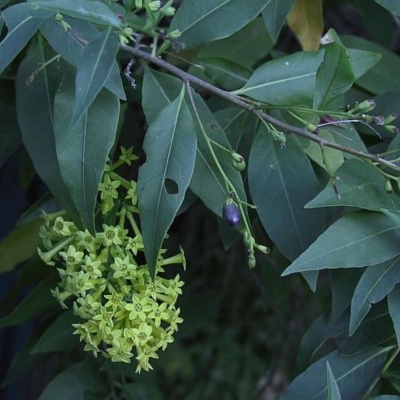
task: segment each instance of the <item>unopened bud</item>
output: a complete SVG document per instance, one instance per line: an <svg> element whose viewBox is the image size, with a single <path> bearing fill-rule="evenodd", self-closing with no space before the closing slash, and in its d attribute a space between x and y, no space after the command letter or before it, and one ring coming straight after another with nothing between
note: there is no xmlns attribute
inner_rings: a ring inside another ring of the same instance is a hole
<svg viewBox="0 0 400 400"><path fill-rule="evenodd" d="M268 247L261 245L255 244L255 247L261 252L265 254L269 254L270 253L270 249Z"/></svg>
<svg viewBox="0 0 400 400"><path fill-rule="evenodd" d="M248 259L248 264L249 268L254 268L256 265L256 259L254 255L254 253L250 253Z"/></svg>
<svg viewBox="0 0 400 400"><path fill-rule="evenodd" d="M387 131L393 134L397 134L399 130L399 128L393 125L385 125L384 127L386 131Z"/></svg>
<svg viewBox="0 0 400 400"><path fill-rule="evenodd" d="M181 36L181 32L179 30L175 30L167 34L167 38L171 39L175 39L180 37Z"/></svg>
<svg viewBox="0 0 400 400"><path fill-rule="evenodd" d="M393 187L390 179L386 179L385 184L385 189L387 193L393 193Z"/></svg>
<svg viewBox="0 0 400 400"><path fill-rule="evenodd" d="M356 105L350 112L354 112L361 113L359 112L366 113L372 111L376 106L376 105L375 101L371 99L372 100L365 100L362 102Z"/></svg>
<svg viewBox="0 0 400 400"><path fill-rule="evenodd" d="M391 114L385 118L385 125L387 125L394 121L397 117L397 114L393 113Z"/></svg>

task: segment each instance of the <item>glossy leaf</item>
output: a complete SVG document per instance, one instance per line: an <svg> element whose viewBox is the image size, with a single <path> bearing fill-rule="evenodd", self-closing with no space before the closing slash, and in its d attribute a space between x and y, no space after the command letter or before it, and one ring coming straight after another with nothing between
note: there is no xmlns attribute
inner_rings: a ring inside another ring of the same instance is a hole
<svg viewBox="0 0 400 400"><path fill-rule="evenodd" d="M350 328L348 328L351 336L357 328L370 309L372 304L376 303L383 299L387 294L391 292L393 288L400 280L400 257L396 257L395 259L387 261L381 264L368 267L363 274L355 289L351 304Z"/></svg>
<svg viewBox="0 0 400 400"><path fill-rule="evenodd" d="M297 36L301 45L303 50L308 51L314 51L318 49L324 26L323 27L322 4L322 0L298 0L289 13L287 18L288 24L291 29Z"/></svg>
<svg viewBox="0 0 400 400"><path fill-rule="evenodd" d="M121 28L121 21L115 13L105 4L99 1L93 0L28 0L28 3L32 10L39 9L54 11L58 13L64 14L84 20L103 25L112 26L115 28Z"/></svg>
<svg viewBox="0 0 400 400"><path fill-rule="evenodd" d="M146 118L147 123L149 124L155 120L158 114L174 100L179 96L182 87L182 83L179 79L146 67L144 75L142 95L142 105ZM157 98L157 102L153 100Z"/></svg>
<svg viewBox="0 0 400 400"><path fill-rule="evenodd" d="M336 182L336 186L340 196L340 201L336 195L330 181L325 189L306 205L307 208L342 206L350 206L379 212L382 208L396 210L400 210L400 196L394 193L390 194L386 193L385 188L385 178L374 168L365 162L355 158L346 161L335 173L338 178Z"/></svg>
<svg viewBox="0 0 400 400"><path fill-rule="evenodd" d="M355 79L351 66L350 60L345 48L341 45L336 43L331 43L326 46L323 60L317 71L316 78L315 91L313 105L313 109L321 109L333 99L349 90Z"/></svg>
<svg viewBox="0 0 400 400"><path fill-rule="evenodd" d="M325 227L325 214L323 210L317 213L310 213L304 207L311 197L321 189L310 162L294 138L288 137L287 146L283 150L267 131L262 127L256 134L250 154L248 174L250 193L260 219L267 233L285 256L291 260L299 256L317 237ZM301 180L297 179L300 173Z"/></svg>
<svg viewBox="0 0 400 400"><path fill-rule="evenodd" d="M356 82L358 86L374 94L378 95L392 90L397 87L400 87L400 78L398 71L400 67L400 57L383 47L364 39L352 36L344 36L342 39L345 46L351 48L377 53L381 55L381 60L369 70L360 78Z"/></svg>
<svg viewBox="0 0 400 400"><path fill-rule="evenodd" d="M375 2L387 9L391 12L398 16L400 16L400 5L398 1L394 0L375 0Z"/></svg>
<svg viewBox="0 0 400 400"><path fill-rule="evenodd" d="M374 265L388 260L400 254L400 250L397 244L400 238L400 226L381 213L359 211L345 215L333 224L302 254L281 274L285 276L296 272L313 271L325 269L346 268L353 268L362 267L366 265Z"/></svg>
<svg viewBox="0 0 400 400"><path fill-rule="evenodd" d="M400 285L396 285L390 293L388 294L387 299L389 312L391 317L396 335L398 345L400 342L400 310L399 306L400 296ZM399 383L400 385L400 381L399 379Z"/></svg>
<svg viewBox="0 0 400 400"><path fill-rule="evenodd" d="M37 173L46 184L50 190L68 212L71 218L79 224L80 219L77 213L73 202L61 176L56 153L53 122L53 105L55 94L63 74L64 63L60 62L50 64L34 77L33 81L27 85L27 80L36 69L40 65L54 57L54 53L47 48L40 46L22 61L19 67L16 79L16 100L19 126L21 130L23 142Z"/></svg>
<svg viewBox="0 0 400 400"><path fill-rule="evenodd" d="M152 275L154 276L157 261L164 238L174 219L183 201L192 176L196 154L196 137L190 113L184 99L184 92L182 89L181 95L159 113L157 117L151 124L146 134L143 147L147 156L145 165L140 166L138 180L138 200L141 213L141 220L142 232L145 249L146 260Z"/></svg>
<svg viewBox="0 0 400 400"><path fill-rule="evenodd" d="M40 27L41 32L52 47L58 53L71 65L78 68L81 60L83 51L85 47L70 31L66 31L55 19L49 18L44 21ZM99 35L99 31L89 22L85 20L81 20L65 16L64 20L70 25L73 32L78 32L79 36L90 42ZM118 64L114 61L107 79L104 85L109 90L121 99L126 100L125 92L123 88L119 70Z"/></svg>
<svg viewBox="0 0 400 400"><path fill-rule="evenodd" d="M72 350L79 345L79 336L72 334L76 329L71 325L78 322L78 317L73 314L72 310L62 312L58 318L45 330L32 349L31 354L61 351L62 352L67 352Z"/></svg>
<svg viewBox="0 0 400 400"><path fill-rule="evenodd" d="M335 351L322 358L312 365L303 373L293 380L286 392L282 397L282 400L325 400L327 397L327 390L325 366L327 361L329 363L339 388L340 392L346 394L346 399L356 399L361 398L363 394L378 375L387 355L389 348L376 348L351 356L341 356L339 352Z"/></svg>
<svg viewBox="0 0 400 400"><path fill-rule="evenodd" d="M43 20L31 17L28 13L28 5L24 3L21 3L8 8L3 11L2 16L9 30L7 36L0 42L0 75L4 70L13 60L25 46L30 39L37 31L42 21Z"/></svg>
<svg viewBox="0 0 400 400"><path fill-rule="evenodd" d="M351 65L355 78L357 79L364 75L367 71L374 67L379 61L381 59L381 55L379 53L372 51L368 51L356 49L346 49Z"/></svg>
<svg viewBox="0 0 400 400"><path fill-rule="evenodd" d="M57 156L62 178L78 211L84 227L88 228L91 232L95 232L94 221L94 211L99 184L102 177L107 157L115 139L120 105L117 97L106 90L101 91L92 104L75 125L71 126L71 117L73 113L75 94L72 76L66 76L56 94L54 102L54 125Z"/></svg>
<svg viewBox="0 0 400 400"><path fill-rule="evenodd" d="M295 4L297 0L288 0L284 1L280 0L270 0L265 8L263 9L262 14L267 30L273 41L275 43L282 28L288 14Z"/></svg>
<svg viewBox="0 0 400 400"><path fill-rule="evenodd" d="M40 243L40 239L38 235L40 225L44 222L40 219L35 219L37 220L30 221L24 224L20 225L0 242L0 274L14 269L19 263L28 259L37 252L37 248Z"/></svg>
<svg viewBox="0 0 400 400"><path fill-rule="evenodd" d="M314 95L316 72L323 58L323 52L299 52L294 54L277 59L278 60L269 61L257 68L246 84L234 93L243 95L275 105L287 105L310 104Z"/></svg>
<svg viewBox="0 0 400 400"><path fill-rule="evenodd" d="M169 33L178 29L182 34L179 40L183 42L186 49L191 48L220 39L227 37L242 28L257 17L258 15L267 4L269 0L254 0L250 3L246 0L185 0L178 9L173 19L169 28Z"/></svg>
<svg viewBox="0 0 400 400"><path fill-rule="evenodd" d="M195 168L193 174L192 180L190 184L190 188L203 202L207 207L217 215L221 217L222 208L229 194L229 190L226 186L225 180L217 166L202 132L198 122L193 115L196 129L198 144ZM203 126L209 138L225 148L230 149L230 146L225 134L217 122L214 116L200 96L195 93L194 98L195 104ZM246 201L246 196L241 175L242 174L233 168L231 155L214 144L213 149L222 169L234 187L239 197L242 201Z"/></svg>
<svg viewBox="0 0 400 400"><path fill-rule="evenodd" d="M237 32L226 38L212 42L201 48L198 54L198 58L211 57L222 57L230 60L235 63L247 68L251 68L255 63L267 55L272 48L272 44L269 38L262 20L257 18ZM272 2L271 0L266 7Z"/></svg>
<svg viewBox="0 0 400 400"><path fill-rule="evenodd" d="M99 373L96 365L88 359L86 360L72 365L60 372L47 386L41 395L38 400L53 400L56 398L59 400L71 400L84 399L85 392L93 389L101 391L106 382Z"/></svg>
<svg viewBox="0 0 400 400"><path fill-rule="evenodd" d="M75 86L76 90L74 110L72 116L72 124L74 125L92 103L103 87L108 77L118 51L118 43L113 31L109 28L100 33L91 41L86 45L81 55L80 61L78 65L78 71L76 77Z"/></svg>
<svg viewBox="0 0 400 400"><path fill-rule="evenodd" d="M329 361L328 360L326 364L327 378L327 400L341 400L341 398L340 391L329 363Z"/></svg>
<svg viewBox="0 0 400 400"><path fill-rule="evenodd" d="M211 78L213 82L227 90L235 90L244 85L251 74L251 70L248 69L227 59L219 57L207 57L205 58L198 58L197 62L205 68L204 73Z"/></svg>

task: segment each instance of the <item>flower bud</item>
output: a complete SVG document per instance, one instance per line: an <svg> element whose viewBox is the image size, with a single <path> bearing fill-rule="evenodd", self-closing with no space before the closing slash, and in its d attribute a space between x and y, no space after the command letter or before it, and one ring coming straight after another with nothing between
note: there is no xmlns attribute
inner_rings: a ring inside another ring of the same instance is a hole
<svg viewBox="0 0 400 400"><path fill-rule="evenodd" d="M379 126L383 126L385 123L385 118L382 116L373 116L372 119L372 123Z"/></svg>
<svg viewBox="0 0 400 400"><path fill-rule="evenodd" d="M385 125L384 127L386 131L387 131L393 134L397 134L399 130L399 128L393 125Z"/></svg>
<svg viewBox="0 0 400 400"><path fill-rule="evenodd" d="M265 254L269 254L270 253L270 249L268 247L261 245L255 244L255 247L261 252Z"/></svg>
<svg viewBox="0 0 400 400"><path fill-rule="evenodd" d="M245 170L246 168L246 163L244 159L241 162L233 161L232 162L233 167L238 171L240 172Z"/></svg>
<svg viewBox="0 0 400 400"><path fill-rule="evenodd" d="M167 38L171 39L175 39L180 37L181 36L181 32L177 29L173 31L168 33L167 36Z"/></svg>
<svg viewBox="0 0 400 400"><path fill-rule="evenodd" d="M232 199L228 199L222 208L222 217L227 224L233 227L237 226L240 223L241 219L240 211L237 205Z"/></svg>
<svg viewBox="0 0 400 400"><path fill-rule="evenodd" d="M350 112L356 112L361 113L359 112L366 113L372 111L376 106L376 104L374 100L366 100L356 105Z"/></svg>
<svg viewBox="0 0 400 400"><path fill-rule="evenodd" d="M385 184L385 189L387 193L393 193L393 189L392 184L390 179L386 179Z"/></svg>
<svg viewBox="0 0 400 400"><path fill-rule="evenodd" d="M248 262L249 268L254 268L256 265L256 259L254 255L254 253L250 253L248 258Z"/></svg>
<svg viewBox="0 0 400 400"><path fill-rule="evenodd" d="M397 117L397 114L393 113L391 114L385 118L385 125L387 125L394 121Z"/></svg>

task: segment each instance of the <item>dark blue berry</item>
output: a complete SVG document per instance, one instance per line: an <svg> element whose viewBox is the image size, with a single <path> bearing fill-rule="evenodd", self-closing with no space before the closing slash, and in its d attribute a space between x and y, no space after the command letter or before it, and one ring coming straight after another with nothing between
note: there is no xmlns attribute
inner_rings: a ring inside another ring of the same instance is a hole
<svg viewBox="0 0 400 400"><path fill-rule="evenodd" d="M241 217L239 209L236 203L232 201L227 201L222 208L222 216L225 222L229 225L233 227L237 226L240 222L241 221Z"/></svg>

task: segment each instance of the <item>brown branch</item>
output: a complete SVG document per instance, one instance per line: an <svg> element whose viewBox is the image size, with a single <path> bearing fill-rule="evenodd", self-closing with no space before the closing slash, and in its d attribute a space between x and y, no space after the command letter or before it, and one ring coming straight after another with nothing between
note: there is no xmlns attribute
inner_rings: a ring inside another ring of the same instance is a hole
<svg viewBox="0 0 400 400"><path fill-rule="evenodd" d="M199 87L232 103L243 109L248 111L281 129L281 130L295 134L315 142L323 146L329 147L385 166L395 171L400 173L400 167L382 158L375 154L367 153L326 140L320 137L316 134L304 129L290 125L277 119L254 107L254 105L248 103L238 96L219 88L196 77L167 62L160 58L151 56L150 54L137 48L121 45L121 49L133 55L146 60L153 64L158 66L168 71L181 79Z"/></svg>

